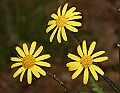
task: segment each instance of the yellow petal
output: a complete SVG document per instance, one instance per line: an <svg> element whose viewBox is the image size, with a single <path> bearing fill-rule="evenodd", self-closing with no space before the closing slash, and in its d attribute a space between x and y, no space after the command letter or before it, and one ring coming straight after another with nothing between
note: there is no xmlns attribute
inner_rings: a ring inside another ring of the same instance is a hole
<svg viewBox="0 0 120 93"><path fill-rule="evenodd" d="M93 70L95 69L90 66L89 68L91 73L92 73L92 74L96 81L98 80L98 76L95 70Z"/></svg>
<svg viewBox="0 0 120 93"><path fill-rule="evenodd" d="M77 56L73 54L69 53L68 54L67 56L71 59L76 61L80 61L80 58Z"/></svg>
<svg viewBox="0 0 120 93"><path fill-rule="evenodd" d="M75 62L70 62L65 65L68 67L70 67L75 65L79 65L80 63L81 62L73 61Z"/></svg>
<svg viewBox="0 0 120 93"><path fill-rule="evenodd" d="M73 7L71 8L66 12L65 17L67 17L67 18L71 16L71 15L76 9L77 8Z"/></svg>
<svg viewBox="0 0 120 93"><path fill-rule="evenodd" d="M61 14L61 6L60 6L57 11L58 16L62 15Z"/></svg>
<svg viewBox="0 0 120 93"><path fill-rule="evenodd" d="M71 71L72 71L76 70L80 67L76 65L76 66L69 67L68 70Z"/></svg>
<svg viewBox="0 0 120 93"><path fill-rule="evenodd" d="M104 72L102 71L103 70L98 67L99 66L92 65L91 66L92 68L99 73L99 74L104 75Z"/></svg>
<svg viewBox="0 0 120 93"><path fill-rule="evenodd" d="M73 12L73 15L77 15L82 13L81 12Z"/></svg>
<svg viewBox="0 0 120 93"><path fill-rule="evenodd" d="M72 16L69 16L69 18L75 16L81 16L78 14L82 14L79 12L74 12L70 15Z"/></svg>
<svg viewBox="0 0 120 93"><path fill-rule="evenodd" d="M33 57L37 57L42 51L43 50L43 46L40 46L36 52L34 53Z"/></svg>
<svg viewBox="0 0 120 93"><path fill-rule="evenodd" d="M25 42L23 45L23 49L26 55L28 55L29 54L27 44Z"/></svg>
<svg viewBox="0 0 120 93"><path fill-rule="evenodd" d="M70 25L65 25L65 27L69 30L73 32L78 32L78 29Z"/></svg>
<svg viewBox="0 0 120 93"><path fill-rule="evenodd" d="M60 44L61 42L61 38L60 34L61 32L61 28L59 28L57 35L57 39Z"/></svg>
<svg viewBox="0 0 120 93"><path fill-rule="evenodd" d="M34 63L41 66L50 67L51 67L51 64L43 61L41 61L39 62Z"/></svg>
<svg viewBox="0 0 120 93"><path fill-rule="evenodd" d="M11 59L9 60L14 61L21 62L23 60L17 57L11 57Z"/></svg>
<svg viewBox="0 0 120 93"><path fill-rule="evenodd" d="M22 63L20 62L18 63L13 63L15 64L11 65L11 69L18 66L22 65Z"/></svg>
<svg viewBox="0 0 120 93"><path fill-rule="evenodd" d="M34 75L38 78L40 77L40 75L36 70L36 68L35 70L33 66L31 69L31 70Z"/></svg>
<svg viewBox="0 0 120 93"><path fill-rule="evenodd" d="M44 60L50 58L51 57L50 54L47 54L40 56L36 58L36 61Z"/></svg>
<svg viewBox="0 0 120 93"><path fill-rule="evenodd" d="M105 51L100 51L95 53L90 57L94 58L101 55L105 53Z"/></svg>
<svg viewBox="0 0 120 93"><path fill-rule="evenodd" d="M51 43L57 31L58 27L57 26L51 35L50 37L50 41Z"/></svg>
<svg viewBox="0 0 120 93"><path fill-rule="evenodd" d="M79 22L73 21L68 21L67 24L73 26L81 26L83 25Z"/></svg>
<svg viewBox="0 0 120 93"><path fill-rule="evenodd" d="M16 49L16 50L21 57L25 57L25 55L21 48L17 46Z"/></svg>
<svg viewBox="0 0 120 93"><path fill-rule="evenodd" d="M66 3L63 8L62 11L62 16L64 16L66 12L68 4L69 3Z"/></svg>
<svg viewBox="0 0 120 93"><path fill-rule="evenodd" d="M68 70L71 71L78 70L76 69L82 68L82 66L79 62L79 64L73 64L75 65L69 64L68 63L69 67ZM70 63L71 63L71 62L70 61Z"/></svg>
<svg viewBox="0 0 120 93"><path fill-rule="evenodd" d="M82 66L81 68L80 68L76 71L75 72L72 76L72 79L76 79L74 78L78 77L78 75L82 72L83 68Z"/></svg>
<svg viewBox="0 0 120 93"><path fill-rule="evenodd" d="M78 19L82 19L82 16L71 16L73 17L69 17L68 20L73 20Z"/></svg>
<svg viewBox="0 0 120 93"><path fill-rule="evenodd" d="M46 33L47 33L51 30L57 25L55 24L54 24L50 26L46 29Z"/></svg>
<svg viewBox="0 0 120 93"><path fill-rule="evenodd" d="M52 18L57 19L59 17L57 15L53 13L51 16Z"/></svg>
<svg viewBox="0 0 120 93"><path fill-rule="evenodd" d="M67 41L67 37L64 27L62 27L62 36L65 41Z"/></svg>
<svg viewBox="0 0 120 93"><path fill-rule="evenodd" d="M13 76L14 78L18 76L24 69L24 67L19 68L16 72L15 72Z"/></svg>
<svg viewBox="0 0 120 93"><path fill-rule="evenodd" d="M95 48L96 44L95 40L94 43L93 41L89 48L88 53L89 57L90 56Z"/></svg>
<svg viewBox="0 0 120 93"><path fill-rule="evenodd" d="M82 44L83 50L84 55L87 55L87 50L86 41L84 40Z"/></svg>
<svg viewBox="0 0 120 93"><path fill-rule="evenodd" d="M20 76L20 82L22 82L23 77L26 70L26 69L25 67Z"/></svg>
<svg viewBox="0 0 120 93"><path fill-rule="evenodd" d="M30 69L28 69L27 74L27 78L28 84L31 84L32 80L32 74Z"/></svg>
<svg viewBox="0 0 120 93"><path fill-rule="evenodd" d="M83 53L80 45L77 47L77 51L80 56L83 57Z"/></svg>
<svg viewBox="0 0 120 93"><path fill-rule="evenodd" d="M83 83L86 85L88 81L89 75L88 68L85 68L83 79Z"/></svg>
<svg viewBox="0 0 120 93"><path fill-rule="evenodd" d="M46 76L46 72L38 66L35 65L34 67L41 75Z"/></svg>
<svg viewBox="0 0 120 93"><path fill-rule="evenodd" d="M93 62L101 62L109 59L107 58L109 57L104 56L106 57L101 57L93 59Z"/></svg>
<svg viewBox="0 0 120 93"><path fill-rule="evenodd" d="M51 25L56 24L56 21L54 20L50 20L48 23L48 25Z"/></svg>
<svg viewBox="0 0 120 93"><path fill-rule="evenodd" d="M30 55L32 55L36 47L36 42L34 41L31 45L30 51Z"/></svg>

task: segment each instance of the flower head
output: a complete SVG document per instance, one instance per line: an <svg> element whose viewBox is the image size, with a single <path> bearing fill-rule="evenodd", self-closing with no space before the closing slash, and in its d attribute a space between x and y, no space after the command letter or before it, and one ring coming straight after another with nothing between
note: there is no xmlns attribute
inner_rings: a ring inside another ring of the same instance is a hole
<svg viewBox="0 0 120 93"><path fill-rule="evenodd" d="M24 74L26 71L27 69L27 78L28 84L31 84L32 80L32 72L38 79L40 76L40 74L44 76L46 76L46 72L41 68L39 66L51 67L51 65L49 63L42 61L51 57L50 56L49 54L41 55L40 57L39 55L43 49L43 46L40 46L35 53L34 53L36 46L36 42L34 41L31 45L30 50L28 50L28 47L26 43L23 44L23 50L19 47L18 46L15 48L18 53L20 56L21 57L11 57L11 61L15 61L17 63L15 63L10 67L12 68L16 67L21 66L14 74L13 76L14 78L18 76L20 74L21 74L20 77L20 81L21 83L24 75Z"/></svg>
<svg viewBox="0 0 120 93"><path fill-rule="evenodd" d="M85 70L84 69L83 83L86 84L87 84L89 76L89 73L88 68L95 79L96 80L98 80L98 76L96 72L97 72L102 75L104 75L104 72L97 66L92 63L97 62L102 62L108 59L108 57L106 56L102 57L98 57L99 56L105 53L105 51L100 51L93 54L92 53L95 47L96 43L95 41L91 43L90 47L89 48L88 53L87 50L86 41L84 40L82 44L82 50L80 44L77 48L77 51L80 57L77 56L73 54L69 53L68 52L68 57L73 60L75 61L71 62L70 62L65 65L68 67L69 67L69 71L73 71L76 70L74 74L72 75L72 79L74 79L81 73L84 68ZM97 56L98 58L96 58Z"/></svg>
<svg viewBox="0 0 120 93"><path fill-rule="evenodd" d="M50 41L51 43L53 39L56 33L57 33L57 39L60 44L61 42L61 36L62 34L62 38L65 40L63 41L67 41L67 36L65 31L65 27L69 30L73 32L78 32L78 29L73 26L75 26L79 27L83 25L79 22L74 21L72 21L76 19L80 19L83 17L78 14L82 14L79 12L73 12L77 9L74 7L70 8L67 12L67 9L68 3L66 3L63 8L61 13L61 6L59 7L57 11L57 15L53 13L51 16L54 20L50 20L48 23L48 25L51 25L46 29L46 33L50 32L50 29L51 31L54 27L55 28L50 37Z"/></svg>

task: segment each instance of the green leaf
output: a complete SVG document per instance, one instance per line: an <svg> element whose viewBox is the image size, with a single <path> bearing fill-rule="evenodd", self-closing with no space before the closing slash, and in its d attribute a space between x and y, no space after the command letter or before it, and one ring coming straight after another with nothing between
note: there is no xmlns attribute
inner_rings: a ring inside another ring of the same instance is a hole
<svg viewBox="0 0 120 93"><path fill-rule="evenodd" d="M91 75L90 78L90 86L93 88L91 89L97 93L105 93L103 90L103 89L98 82L97 83Z"/></svg>

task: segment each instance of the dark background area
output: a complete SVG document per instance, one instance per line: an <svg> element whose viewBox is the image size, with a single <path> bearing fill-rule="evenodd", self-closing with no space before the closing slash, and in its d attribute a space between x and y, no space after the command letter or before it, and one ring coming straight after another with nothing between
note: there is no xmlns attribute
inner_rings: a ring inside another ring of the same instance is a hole
<svg viewBox="0 0 120 93"><path fill-rule="evenodd" d="M19 46L22 47L22 45L25 41L29 46L34 41L38 41L37 46L44 45L44 51L42 51L43 54L50 53L52 57L47 61L52 64L52 68L43 68L46 70L55 74L61 80L70 88L72 89L74 93L96 93L90 82L85 86L82 81L83 73L81 73L77 79L73 80L71 78L72 72L69 72L65 64L71 60L67 57L67 53L72 53L77 55L76 47L80 44L78 43L71 32L67 30L68 42L62 40L61 44L57 43L56 36L51 44L49 41L50 33L46 34L47 22L52 18L50 17L52 13L56 13L59 6L62 5L62 6L67 2L69 3L68 8L75 6L80 13L81 11L83 18L77 21L82 22L83 26L79 28L79 32L76 34L83 40L87 40L88 47L93 40L97 41L97 45L94 52L101 50L105 50L106 54L105 55L109 57L109 60L99 64L99 65L110 79L118 85L120 81L119 82L118 60L119 56L118 53L118 49L116 45L118 40L118 13L117 15L118 1L120 0L0 0L0 56L0 93L67 93L62 86L61 86L55 81L48 76L38 79L33 76L33 81L31 85L28 85L26 81L26 75L22 83L19 82L19 77L13 79L12 75L18 68L10 69L10 65L14 63L10 61L10 56L15 56L18 54L15 50L15 46ZM113 89L112 89L104 79L99 76L99 80L97 81L102 88L105 93L114 93Z"/></svg>

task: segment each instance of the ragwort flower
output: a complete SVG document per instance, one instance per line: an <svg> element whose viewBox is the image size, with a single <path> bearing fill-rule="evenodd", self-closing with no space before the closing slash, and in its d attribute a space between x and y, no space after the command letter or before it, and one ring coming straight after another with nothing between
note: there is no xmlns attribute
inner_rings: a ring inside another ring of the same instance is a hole
<svg viewBox="0 0 120 93"><path fill-rule="evenodd" d="M97 79L98 81L98 76L96 72L97 72L102 75L104 75L104 72L97 66L92 63L94 62L98 62L96 63L101 62L106 60L109 58L106 56L102 57L98 57L99 56L105 53L105 51L100 51L93 54L92 53L95 47L96 43L95 41L91 43L90 47L89 48L88 53L87 50L86 41L84 40L82 44L82 50L80 44L77 48L77 51L80 57L77 56L73 54L69 53L68 52L68 57L73 60L75 61L71 62L70 62L65 65L68 67L69 67L69 71L74 71L76 72L72 75L72 79L75 79L82 71L84 69L83 83L86 84L87 84L89 76L89 72L88 69L89 69L96 81ZM96 58L97 56L98 58Z"/></svg>
<svg viewBox="0 0 120 93"><path fill-rule="evenodd" d="M35 53L34 53L36 46L36 42L34 41L31 45L30 50L28 50L28 47L26 43L23 44L23 50L19 47L18 46L15 48L18 53L20 56L21 57L11 57L11 61L15 61L17 63L15 63L10 67L13 68L19 66L21 66L14 74L13 76L14 78L18 76L20 74L21 74L20 77L20 81L21 83L24 75L24 74L26 71L27 69L27 78L28 84L31 84L32 80L32 72L38 79L40 76L40 74L44 76L46 76L46 72L41 68L39 66L51 67L52 66L48 63L43 61L44 60L50 58L50 54L47 54L39 56L39 55L43 49L43 46L40 46Z"/></svg>
<svg viewBox="0 0 120 93"><path fill-rule="evenodd" d="M61 42L61 36L62 34L62 38L65 40L63 41L67 41L67 36L65 31L65 27L69 30L73 32L78 32L78 29L73 26L75 26L79 27L83 25L79 22L74 21L72 21L76 19L80 19L83 17L78 14L82 14L79 12L73 12L77 9L74 7L70 8L67 12L66 10L67 10L68 3L66 3L63 8L61 13L61 6L59 7L57 11L57 16L54 12L51 16L54 20L50 20L48 23L48 25L51 25L46 29L46 33L50 32L50 29L51 31L54 27L55 28L50 37L50 41L51 43L53 39L56 33L57 33L57 39L60 44Z"/></svg>

